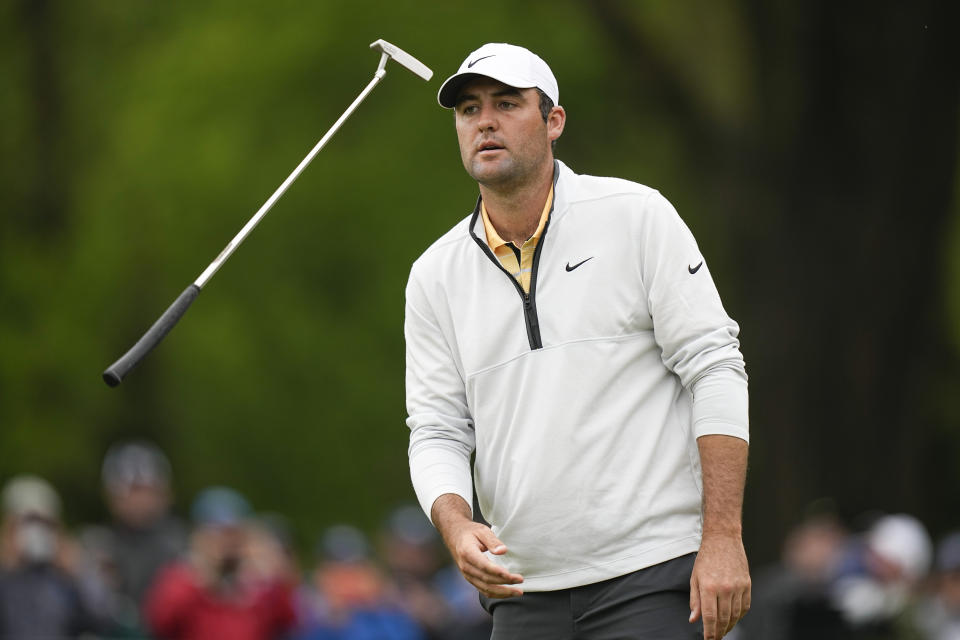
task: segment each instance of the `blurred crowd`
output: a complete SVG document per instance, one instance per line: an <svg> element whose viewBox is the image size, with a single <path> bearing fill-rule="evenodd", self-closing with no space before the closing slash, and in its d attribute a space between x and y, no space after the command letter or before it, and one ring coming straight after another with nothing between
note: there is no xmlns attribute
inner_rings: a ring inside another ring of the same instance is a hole
<svg viewBox="0 0 960 640"><path fill-rule="evenodd" d="M71 534L63 525L61 499L53 486L39 476L23 475L9 479L3 486L0 534L0 640L87 638L197 640L477 640L490 638L490 622L473 589L450 564L434 529L417 505L401 506L386 516L381 530L372 538L347 523L331 527L321 535L312 558L302 564L294 551L289 523L279 514L256 512L242 493L227 487L207 487L191 501L188 524L172 514L171 467L165 454L151 442L118 443L107 452L102 467L103 494L111 517L109 522L81 527Z"/></svg>
<svg viewBox="0 0 960 640"><path fill-rule="evenodd" d="M434 529L417 505L402 506L389 514L374 539L347 523L330 527L321 535L311 560L301 565L293 549L290 527L281 515L254 511L244 496L229 487L208 487L191 502L189 524L172 515L171 466L162 451L149 442L115 444L106 454L102 468L103 493L111 518L107 523L81 527L72 535L62 525L59 493L42 478L27 475L10 478L2 488L3 519L0 525L0 640L90 638L196 640L487 640L491 621L479 604L476 592L449 562ZM830 509L814 509L786 538L780 563L754 569L753 608L728 638L732 640L960 640L960 531L934 543L922 523L907 514L873 514L851 531Z"/></svg>
<svg viewBox="0 0 960 640"><path fill-rule="evenodd" d="M832 509L819 506L789 533L778 564L753 570L753 594L751 611L727 638L731 640L805 640L960 640L960 530L947 535L935 544L922 523L910 514L864 514L853 531L844 526Z"/></svg>

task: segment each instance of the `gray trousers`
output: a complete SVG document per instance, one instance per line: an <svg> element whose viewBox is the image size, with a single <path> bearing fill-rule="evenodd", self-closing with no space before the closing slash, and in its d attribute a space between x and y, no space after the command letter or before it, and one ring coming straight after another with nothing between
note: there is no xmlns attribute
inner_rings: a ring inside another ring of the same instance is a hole
<svg viewBox="0 0 960 640"><path fill-rule="evenodd" d="M690 640L703 638L702 623L689 624L689 582L696 554L692 553L614 579L564 590L526 593L518 598L492 599L481 596L481 603L494 619L491 640Z"/></svg>

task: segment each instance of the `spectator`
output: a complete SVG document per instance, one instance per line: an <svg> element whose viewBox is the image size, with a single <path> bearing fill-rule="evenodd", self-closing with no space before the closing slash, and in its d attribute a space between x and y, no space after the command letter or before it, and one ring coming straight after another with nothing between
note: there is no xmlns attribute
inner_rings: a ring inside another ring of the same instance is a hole
<svg viewBox="0 0 960 640"><path fill-rule="evenodd" d="M181 557L186 549L186 534L184 525L169 513L172 501L170 464L161 450L149 442L137 441L116 444L107 451L102 468L102 481L106 502L112 516L112 522L106 527L87 528L79 536L86 552L83 587L89 601L95 602L99 615L110 620L110 634L132 637L142 636L146 630L140 614L146 593L161 568Z"/></svg>
<svg viewBox="0 0 960 640"><path fill-rule="evenodd" d="M932 544L924 526L906 513L879 517L862 538L851 543L845 551L832 587L832 598L852 630L849 638L889 639L894 640L916 636L913 611L918 587L929 571L932 553Z"/></svg>
<svg viewBox="0 0 960 640"><path fill-rule="evenodd" d="M2 493L3 505L2 540L3 560L0 572L0 637L13 639L54 638L74 638L85 632L94 631L94 623L84 604L74 578L62 568L64 544L60 523L60 500L56 492L46 481L34 476L18 476L7 483Z"/></svg>
<svg viewBox="0 0 960 640"><path fill-rule="evenodd" d="M421 640L425 637L414 620L400 605L391 585L370 558L370 548L366 538L360 531L347 525L339 525L331 528L322 536L318 551L320 562L312 577L312 584L305 599L301 631L295 636L297 640Z"/></svg>
<svg viewBox="0 0 960 640"><path fill-rule="evenodd" d="M751 610L729 637L738 640L798 640L812 638L819 640L844 640L849 637L849 629L829 597L829 587L847 540L847 533L829 509L812 514L790 532L784 544L781 563L757 570Z"/></svg>
<svg viewBox="0 0 960 640"><path fill-rule="evenodd" d="M249 503L239 494L228 488L214 487L203 491L194 502L192 512L195 529L191 539L189 558L162 571L147 598L146 615L154 634L169 640L206 640L222 638L232 640L269 640L283 634L293 623L292 589L289 579L289 566L279 546L264 539L261 530L251 528Z"/></svg>
<svg viewBox="0 0 960 640"><path fill-rule="evenodd" d="M480 605L476 589L465 580L459 570L452 565L441 566L440 558L449 557L439 546L439 535L418 505L406 505L396 509L389 515L383 533L383 556L393 579L397 582L403 604L425 630L430 640L488 640L492 630L492 619Z"/></svg>
<svg viewBox="0 0 960 640"><path fill-rule="evenodd" d="M932 583L933 593L918 610L917 621L929 640L960 640L960 531L956 531L942 540L937 549L935 572Z"/></svg>

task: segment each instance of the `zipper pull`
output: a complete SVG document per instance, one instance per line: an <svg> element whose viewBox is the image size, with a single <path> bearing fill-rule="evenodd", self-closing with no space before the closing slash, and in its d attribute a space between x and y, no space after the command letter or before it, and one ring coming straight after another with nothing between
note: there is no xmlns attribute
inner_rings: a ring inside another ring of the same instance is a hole
<svg viewBox="0 0 960 640"><path fill-rule="evenodd" d="M534 312L532 299L529 294L525 294L524 301L525 316L531 329L538 333L539 331L539 324L537 316Z"/></svg>

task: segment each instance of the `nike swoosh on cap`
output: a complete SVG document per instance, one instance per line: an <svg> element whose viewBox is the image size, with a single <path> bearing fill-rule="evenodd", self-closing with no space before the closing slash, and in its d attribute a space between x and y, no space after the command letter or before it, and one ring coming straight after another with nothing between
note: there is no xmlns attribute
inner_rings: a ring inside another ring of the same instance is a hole
<svg viewBox="0 0 960 640"><path fill-rule="evenodd" d="M688 265L688 270L690 274L696 274L703 264L702 260L696 267L692 267Z"/></svg>
<svg viewBox="0 0 960 640"><path fill-rule="evenodd" d="M467 68L471 68L477 63L482 60L492 57L495 57L496 54L492 54L490 55L481 57L476 59L471 62L468 63Z"/></svg>

